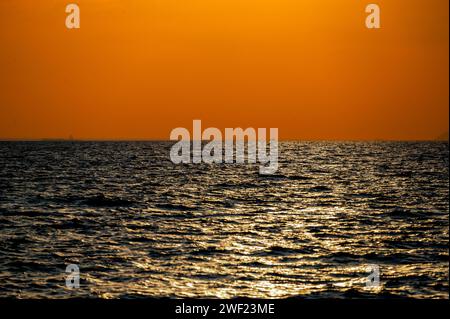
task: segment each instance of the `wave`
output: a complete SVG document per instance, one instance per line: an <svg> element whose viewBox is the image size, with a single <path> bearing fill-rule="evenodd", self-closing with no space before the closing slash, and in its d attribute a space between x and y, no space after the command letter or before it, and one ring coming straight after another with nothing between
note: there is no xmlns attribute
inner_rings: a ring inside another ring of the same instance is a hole
<svg viewBox="0 0 450 319"><path fill-rule="evenodd" d="M330 187L322 185L317 185L319 186L316 186L309 188L309 191L312 192L330 192L333 190Z"/></svg>
<svg viewBox="0 0 450 319"><path fill-rule="evenodd" d="M127 207L131 206L136 203L132 201L121 197L116 196L106 195L102 193L98 193L90 196L84 196L70 195L53 197L49 198L38 195L35 199L39 201L44 201L61 204L66 204L80 206L105 207Z"/></svg>
<svg viewBox="0 0 450 319"><path fill-rule="evenodd" d="M429 217L430 214L433 214L433 212L427 212L423 211L415 210L399 207L395 207L395 208L383 213L383 215L388 217L395 218L401 218L422 217Z"/></svg>
<svg viewBox="0 0 450 319"><path fill-rule="evenodd" d="M190 211L197 210L197 208L192 207L180 204L156 204L155 206L158 208L165 210L178 211Z"/></svg>
<svg viewBox="0 0 450 319"><path fill-rule="evenodd" d="M272 246L267 249L256 253L253 255L264 256L272 256L270 255L281 256L299 254L305 255L311 254L315 252L314 248L307 247L303 248L295 248L279 246Z"/></svg>
<svg viewBox="0 0 450 319"><path fill-rule="evenodd" d="M80 204L89 206L98 207L128 207L133 205L133 202L129 200L123 198L117 197L113 197L107 196L103 194L99 194L94 196L82 199Z"/></svg>
<svg viewBox="0 0 450 319"><path fill-rule="evenodd" d="M355 253L341 252L335 252L322 257L326 259L330 259L336 262L342 263L351 262L360 262L362 259L369 262L384 262L400 264L406 264L416 262L424 262L428 259L424 256L418 255L417 254L399 253L384 254L372 252L359 254Z"/></svg>

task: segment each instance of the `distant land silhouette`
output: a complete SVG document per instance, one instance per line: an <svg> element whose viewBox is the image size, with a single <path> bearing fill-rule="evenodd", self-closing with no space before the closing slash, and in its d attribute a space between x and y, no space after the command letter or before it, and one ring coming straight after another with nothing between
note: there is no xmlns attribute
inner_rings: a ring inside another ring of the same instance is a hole
<svg viewBox="0 0 450 319"><path fill-rule="evenodd" d="M41 141L49 141L53 142L57 141L55 142L66 141L74 141L74 139L72 135L71 135L67 138L42 138Z"/></svg>
<svg viewBox="0 0 450 319"><path fill-rule="evenodd" d="M436 140L441 141L449 141L449 133L448 131L438 136Z"/></svg>

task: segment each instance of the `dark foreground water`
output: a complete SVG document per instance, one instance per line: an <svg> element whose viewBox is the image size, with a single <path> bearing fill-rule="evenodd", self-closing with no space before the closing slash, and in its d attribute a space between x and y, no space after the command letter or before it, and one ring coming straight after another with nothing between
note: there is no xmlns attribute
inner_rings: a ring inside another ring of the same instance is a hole
<svg viewBox="0 0 450 319"><path fill-rule="evenodd" d="M170 144L162 142L58 142L0 142L0 297L38 298L97 297L228 297L240 296L263 297L419 297L448 298L449 234L448 143L282 143L280 147L280 169L276 176L259 176L257 165L173 165L169 159ZM77 264L81 272L81 288L69 290L65 285L67 264ZM380 270L380 287L367 288L367 265L377 265Z"/></svg>

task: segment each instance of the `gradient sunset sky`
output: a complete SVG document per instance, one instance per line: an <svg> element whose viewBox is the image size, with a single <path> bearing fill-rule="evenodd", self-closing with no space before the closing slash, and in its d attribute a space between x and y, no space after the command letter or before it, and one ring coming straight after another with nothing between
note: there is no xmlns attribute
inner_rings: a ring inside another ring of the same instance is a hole
<svg viewBox="0 0 450 319"><path fill-rule="evenodd" d="M65 26L65 7L71 0L0 0L0 139L76 138L81 139L168 139L171 129L178 127L192 128L192 119L201 119L204 127L278 127L281 139L330 139L334 140L377 139L400 140L434 139L448 130L449 77L448 0L188 0L77 0L81 10L81 29L68 31ZM381 6L381 30L370 30L365 27L365 5L374 2Z"/></svg>

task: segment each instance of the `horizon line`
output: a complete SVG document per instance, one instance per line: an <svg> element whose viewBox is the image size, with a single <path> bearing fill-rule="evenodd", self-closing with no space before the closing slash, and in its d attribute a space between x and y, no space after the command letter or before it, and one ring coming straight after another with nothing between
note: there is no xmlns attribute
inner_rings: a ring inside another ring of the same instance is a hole
<svg viewBox="0 0 450 319"><path fill-rule="evenodd" d="M161 139L155 138L79 138L81 139L75 138L0 138L0 142L176 142L180 140ZM287 138L285 139L278 139L279 142L351 142L448 142L450 139L441 139L437 138L433 139L377 139L376 138L372 139L304 139L300 138L296 139ZM201 140L204 141L212 141L210 140ZM224 141L223 139L220 141Z"/></svg>

